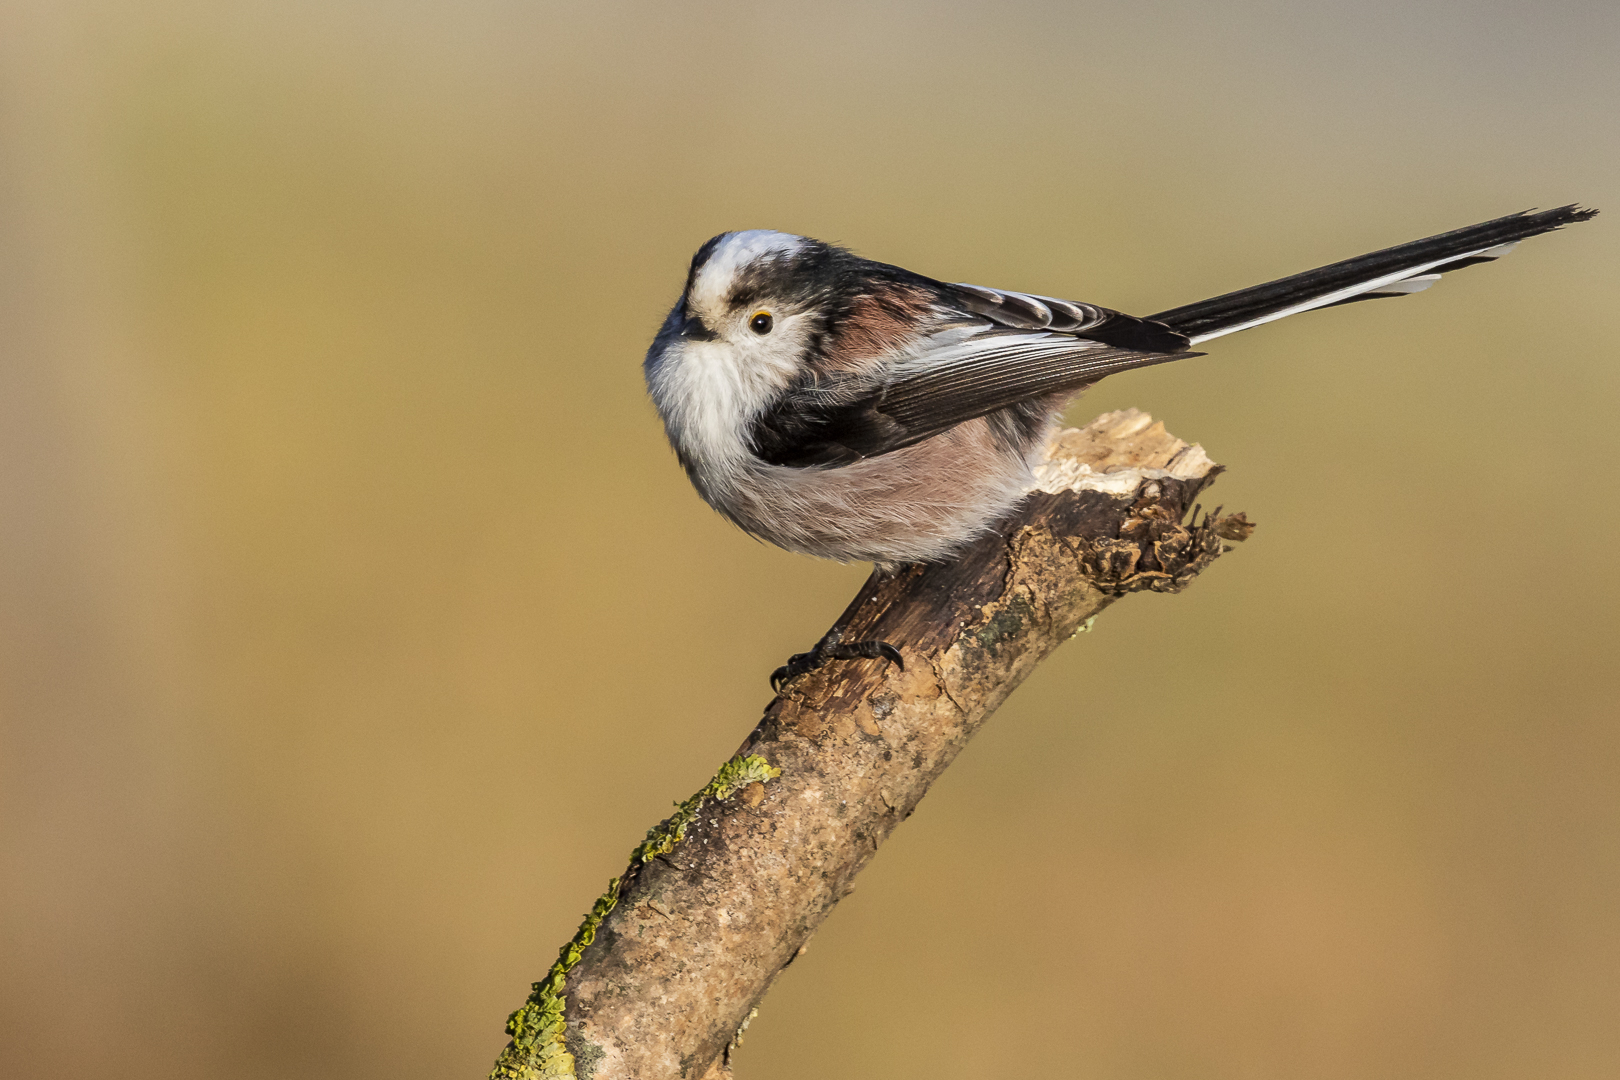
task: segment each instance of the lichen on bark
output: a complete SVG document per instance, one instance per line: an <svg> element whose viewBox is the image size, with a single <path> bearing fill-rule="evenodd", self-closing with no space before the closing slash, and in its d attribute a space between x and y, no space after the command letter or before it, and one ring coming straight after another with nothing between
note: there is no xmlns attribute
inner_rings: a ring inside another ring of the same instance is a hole
<svg viewBox="0 0 1620 1080"><path fill-rule="evenodd" d="M565 996L566 977L596 937L600 925L617 904L623 877L615 877L587 914L575 935L560 949L559 956L544 979L533 984L528 1000L509 1017L506 1030L512 1040L497 1060L489 1080L572 1080L576 1077L576 1062L566 1043ZM631 871L675 849L707 799L723 801L750 784L767 782L781 773L759 755L738 755L721 767L710 783L689 799L676 804L676 813L652 829L631 855Z"/></svg>

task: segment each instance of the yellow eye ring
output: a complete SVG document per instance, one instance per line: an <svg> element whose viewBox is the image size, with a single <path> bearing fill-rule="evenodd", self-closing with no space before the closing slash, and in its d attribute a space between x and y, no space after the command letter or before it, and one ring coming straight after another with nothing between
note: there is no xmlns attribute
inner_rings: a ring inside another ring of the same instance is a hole
<svg viewBox="0 0 1620 1080"><path fill-rule="evenodd" d="M773 327L774 321L770 312L762 310L754 314L749 322L749 328L755 333L762 336L769 333Z"/></svg>

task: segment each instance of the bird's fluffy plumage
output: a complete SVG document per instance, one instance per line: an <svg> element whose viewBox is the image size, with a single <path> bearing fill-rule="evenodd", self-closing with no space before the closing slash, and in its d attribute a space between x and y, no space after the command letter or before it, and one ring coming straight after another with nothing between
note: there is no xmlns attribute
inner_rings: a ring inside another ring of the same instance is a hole
<svg viewBox="0 0 1620 1080"><path fill-rule="evenodd" d="M1572 206L1539 214L1517 214L1314 270L1141 319L1090 304L931 279L806 237L760 230L721 234L698 249L681 295L644 362L648 386L678 457L706 501L748 532L790 550L841 560L870 560L882 565L943 559L996 524L1030 488L1030 467L1065 405L1082 389L1109 374L1195 355L1189 345L1313 308L1419 291L1445 272L1497 258L1523 238L1593 216Z"/></svg>

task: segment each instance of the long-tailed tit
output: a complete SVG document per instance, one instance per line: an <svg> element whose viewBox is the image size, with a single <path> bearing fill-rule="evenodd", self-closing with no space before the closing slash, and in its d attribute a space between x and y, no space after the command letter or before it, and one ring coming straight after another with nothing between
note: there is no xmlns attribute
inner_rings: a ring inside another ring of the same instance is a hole
<svg viewBox="0 0 1620 1080"><path fill-rule="evenodd" d="M704 500L743 529L788 550L844 561L869 560L881 567L944 560L992 527L1032 486L1031 470L1065 406L1082 390L1109 374L1197 355L1191 348L1220 336L1315 308L1421 291L1445 272L1496 259L1525 238L1588 219L1596 212L1575 207L1510 215L1138 319L1095 305L937 280L806 237L761 230L725 233L704 243L691 262L684 290L650 347L644 366L647 385L680 461ZM825 643L811 659L899 654L878 643Z"/></svg>

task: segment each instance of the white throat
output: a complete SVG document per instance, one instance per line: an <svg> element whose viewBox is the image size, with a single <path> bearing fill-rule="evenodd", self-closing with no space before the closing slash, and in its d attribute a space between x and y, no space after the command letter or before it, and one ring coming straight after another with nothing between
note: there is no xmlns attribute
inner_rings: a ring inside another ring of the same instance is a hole
<svg viewBox="0 0 1620 1080"><path fill-rule="evenodd" d="M789 256L806 242L801 237L762 229L726 234L698 271L686 296L687 310L717 336L715 340L684 339L670 345L649 373L649 389L675 443L690 459L722 471L740 467L751 457L747 434L752 423L798 375L809 329L809 314L792 312L766 299L759 304L772 315L771 329L761 336L747 325L755 309L733 310L732 298L740 276L763 260Z"/></svg>

